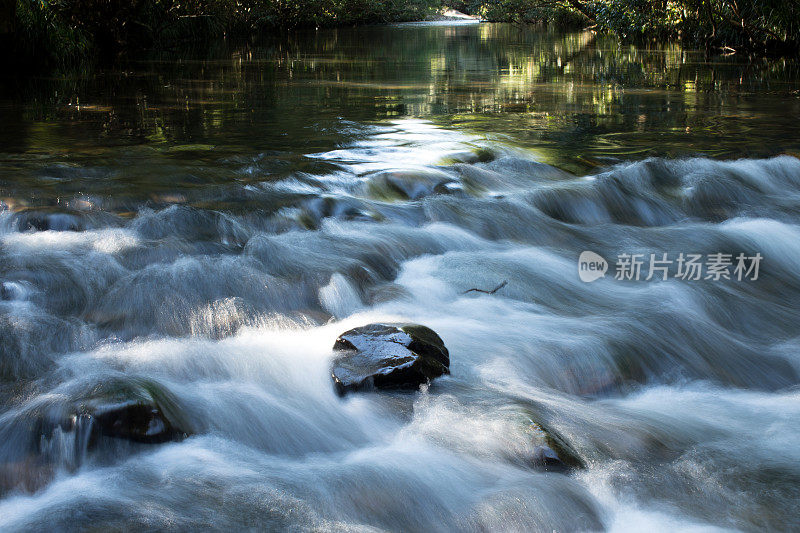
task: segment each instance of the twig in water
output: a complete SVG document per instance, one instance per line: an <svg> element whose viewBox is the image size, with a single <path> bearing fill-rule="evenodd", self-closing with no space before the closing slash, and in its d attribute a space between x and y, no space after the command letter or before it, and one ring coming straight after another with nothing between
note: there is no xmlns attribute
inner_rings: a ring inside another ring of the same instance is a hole
<svg viewBox="0 0 800 533"><path fill-rule="evenodd" d="M477 288L472 288L465 291L462 293L465 294L471 292L478 292L488 294L494 294L508 284L508 280L504 280L503 282L493 289L489 291Z"/></svg>

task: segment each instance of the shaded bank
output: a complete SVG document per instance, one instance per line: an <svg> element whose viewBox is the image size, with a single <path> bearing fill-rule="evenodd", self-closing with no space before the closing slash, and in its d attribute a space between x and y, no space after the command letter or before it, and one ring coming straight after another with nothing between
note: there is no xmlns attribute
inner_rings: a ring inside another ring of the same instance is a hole
<svg viewBox="0 0 800 533"><path fill-rule="evenodd" d="M438 12L441 6L440 0L312 0L300 2L286 2L282 0L202 0L191 2L172 0L103 0L76 1L0 0L7 23L0 25L0 33L11 51L5 59L17 67L61 66L99 57L107 59L126 53L147 49L169 50L186 43L200 43L214 39L251 39L282 29L422 20Z"/></svg>
<svg viewBox="0 0 800 533"><path fill-rule="evenodd" d="M596 0L587 2L576 0L313 0L291 3L280 0L202 0L188 3L176 0L92 1L62 0L55 1L0 0L0 40L9 53L4 56L16 69L61 66L99 57L114 58L121 54L148 49L169 50L186 43L202 43L217 39L254 39L287 28L330 26L426 20L440 17L443 9L451 7L493 22L546 23L562 28L592 27L631 40L661 41L679 39L689 46L727 52L740 52L759 55L796 55L800 49L800 6L790 2L667 0L648 2L637 0Z"/></svg>

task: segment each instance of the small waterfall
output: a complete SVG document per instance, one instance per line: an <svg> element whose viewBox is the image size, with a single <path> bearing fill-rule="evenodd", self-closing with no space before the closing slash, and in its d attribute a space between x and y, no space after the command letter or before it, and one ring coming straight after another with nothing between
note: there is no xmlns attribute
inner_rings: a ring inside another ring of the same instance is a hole
<svg viewBox="0 0 800 533"><path fill-rule="evenodd" d="M72 473L86 463L93 434L93 417L86 415L73 415L66 425L56 425L49 435L42 434L39 446L40 453L44 461L53 465L58 470L65 470Z"/></svg>

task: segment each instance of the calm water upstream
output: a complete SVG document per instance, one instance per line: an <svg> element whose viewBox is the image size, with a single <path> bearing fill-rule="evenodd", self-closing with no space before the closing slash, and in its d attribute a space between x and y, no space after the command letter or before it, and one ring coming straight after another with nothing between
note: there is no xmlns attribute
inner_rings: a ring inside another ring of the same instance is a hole
<svg viewBox="0 0 800 533"><path fill-rule="evenodd" d="M120 530L549 531L800 530L800 207L800 149L800 63L712 57L671 46L642 49L589 33L560 34L499 24L376 26L301 33L249 48L162 55L79 76L4 80L0 96L0 531ZM336 397L330 378L331 347L339 332L384 319L419 322L437 330L450 350L451 373L417 393L370 393ZM182 441L158 444L89 438L79 415L89 409L142 398L156 401L172 423L192 434ZM682 254L732 256L729 279L681 279L677 260L647 282L650 254L675 260ZM544 472L529 461L544 438L531 421L562 437L587 466L565 473ZM607 274L590 284L579 279L578 255L587 249L609 260ZM626 255L643 254L641 279L615 279ZM735 256L762 257L759 272L737 280ZM493 295L463 291L496 286L509 283Z"/></svg>

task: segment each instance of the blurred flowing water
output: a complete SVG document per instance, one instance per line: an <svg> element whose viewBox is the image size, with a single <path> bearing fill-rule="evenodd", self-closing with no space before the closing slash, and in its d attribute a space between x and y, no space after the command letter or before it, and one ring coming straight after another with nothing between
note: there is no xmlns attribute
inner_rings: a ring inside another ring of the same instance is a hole
<svg viewBox="0 0 800 533"><path fill-rule="evenodd" d="M795 530L800 528L800 338L800 159L800 75L797 62L711 58L673 46L643 50L592 34L478 24L371 27L300 33L247 47L151 57L80 75L4 81L0 138L0 530L317 530L354 531ZM438 331L451 352L451 373L418 392L335 396L329 373L333 340L348 328L385 319L420 322ZM150 396L192 436L179 443L140 444L110 439L93 447L78 415L82 407ZM719 253L763 255L758 280L614 280L615 259L621 254ZM565 474L532 469L530 459L541 439L532 421L560 434L588 466ZM609 274L592 284L579 281L577 258L586 249L610 260ZM73 424L43 430L53 416L72 417ZM493 295L463 291L494 286L509 283Z"/></svg>

